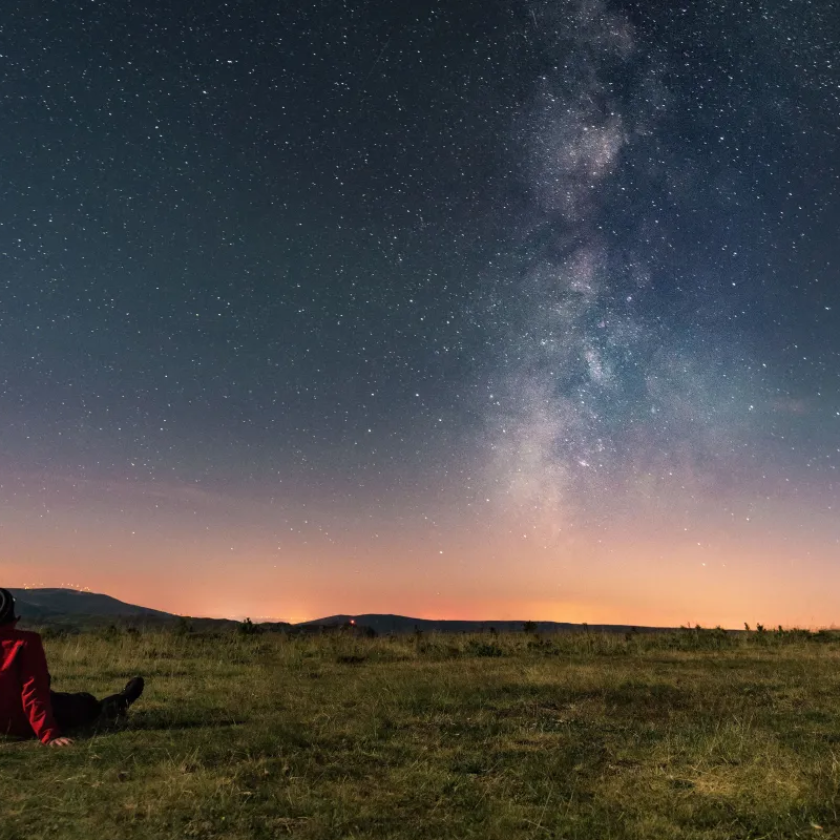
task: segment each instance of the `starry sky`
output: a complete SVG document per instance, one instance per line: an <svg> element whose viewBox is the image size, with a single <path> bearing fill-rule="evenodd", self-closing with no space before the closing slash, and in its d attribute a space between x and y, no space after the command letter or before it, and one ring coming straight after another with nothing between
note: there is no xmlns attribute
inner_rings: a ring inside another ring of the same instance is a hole
<svg viewBox="0 0 840 840"><path fill-rule="evenodd" d="M195 3L10 0L0 21L0 566L4 585L78 586L181 614L302 620L335 613L390 612L433 618L524 619L649 624L829 626L840 620L835 599L840 573L840 9L830 0L698 0L692 3L553 0L268 3L261 0Z"/></svg>

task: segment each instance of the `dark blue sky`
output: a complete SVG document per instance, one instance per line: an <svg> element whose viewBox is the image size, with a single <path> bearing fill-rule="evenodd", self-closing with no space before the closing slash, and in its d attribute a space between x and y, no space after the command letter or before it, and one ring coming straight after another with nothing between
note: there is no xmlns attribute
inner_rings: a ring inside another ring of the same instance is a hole
<svg viewBox="0 0 840 840"><path fill-rule="evenodd" d="M367 504L394 521L428 506L471 523L478 500L494 498L493 522L510 513L598 529L641 497L664 499L674 475L693 504L727 494L724 510L784 492L834 503L840 453L840 13L830 0L803 2L606 3L540 2L225 4L13 2L0 21L0 468L6 475L198 487L236 497L304 500L347 513ZM791 534L806 526L791 512Z"/></svg>

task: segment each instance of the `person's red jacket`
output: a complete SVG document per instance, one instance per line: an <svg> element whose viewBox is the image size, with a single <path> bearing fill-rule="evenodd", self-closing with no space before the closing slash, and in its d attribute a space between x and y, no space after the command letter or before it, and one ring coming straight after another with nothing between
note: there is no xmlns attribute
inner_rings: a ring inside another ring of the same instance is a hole
<svg viewBox="0 0 840 840"><path fill-rule="evenodd" d="M14 623L0 625L0 733L24 737L36 736L45 744L61 735L53 715L50 697L50 679L41 638L36 632L17 630Z"/></svg>

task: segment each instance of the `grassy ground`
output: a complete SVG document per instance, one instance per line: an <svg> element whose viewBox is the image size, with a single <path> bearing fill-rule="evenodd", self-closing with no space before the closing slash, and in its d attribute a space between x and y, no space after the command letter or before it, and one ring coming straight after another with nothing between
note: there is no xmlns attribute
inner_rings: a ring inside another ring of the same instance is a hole
<svg viewBox="0 0 840 840"><path fill-rule="evenodd" d="M686 631L672 636L640 637L572 635L541 639L528 635L359 639L348 637L293 639L272 635L201 637L174 634L88 635L45 641L56 689L110 693L136 672L147 676L147 691L124 727L87 734L66 750L50 750L35 743L0 739L0 840L52 838L277 838L504 838L721 838L840 837L840 640L768 633L738 637Z"/></svg>

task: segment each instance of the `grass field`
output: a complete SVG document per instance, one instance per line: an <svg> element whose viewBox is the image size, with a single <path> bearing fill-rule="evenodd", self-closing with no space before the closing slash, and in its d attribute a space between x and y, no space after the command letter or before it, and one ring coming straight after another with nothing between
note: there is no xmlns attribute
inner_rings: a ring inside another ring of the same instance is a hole
<svg viewBox="0 0 840 840"><path fill-rule="evenodd" d="M579 634L540 638L527 634L362 639L339 635L294 639L279 635L86 634L45 640L56 689L111 693L135 672L147 676L147 691L123 727L85 734L64 751L0 738L0 839L16 838L307 838L499 838L751 838L840 837L840 641L831 634L756 633L734 637L715 631L650 636Z"/></svg>

